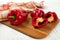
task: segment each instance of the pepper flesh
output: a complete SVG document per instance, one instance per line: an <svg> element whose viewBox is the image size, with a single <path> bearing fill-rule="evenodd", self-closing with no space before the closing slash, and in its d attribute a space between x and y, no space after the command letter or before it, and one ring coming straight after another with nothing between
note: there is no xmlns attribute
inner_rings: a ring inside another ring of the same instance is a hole
<svg viewBox="0 0 60 40"><path fill-rule="evenodd" d="M16 10L12 10L9 12L7 17L9 22L14 25L18 25L24 22L27 18L27 12L23 10L22 10L14 9Z"/></svg>
<svg viewBox="0 0 60 40"><path fill-rule="evenodd" d="M37 18L36 21L36 25L38 26L39 21L41 23L44 21L42 17L41 18Z"/></svg>

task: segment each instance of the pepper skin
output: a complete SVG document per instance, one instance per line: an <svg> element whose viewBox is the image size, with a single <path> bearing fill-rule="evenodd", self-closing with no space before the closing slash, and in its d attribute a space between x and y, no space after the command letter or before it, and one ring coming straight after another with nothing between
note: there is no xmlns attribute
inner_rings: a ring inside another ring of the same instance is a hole
<svg viewBox="0 0 60 40"><path fill-rule="evenodd" d="M43 17L44 15L44 11L37 8L35 10L31 12L31 17L33 18L34 17L38 17L36 16L40 17Z"/></svg>
<svg viewBox="0 0 60 40"><path fill-rule="evenodd" d="M58 21L58 18L55 12L47 12L45 15L45 16L47 19L49 23Z"/></svg>
<svg viewBox="0 0 60 40"><path fill-rule="evenodd" d="M43 17L35 17L33 18L32 19L32 25L36 28L40 28L44 26L48 23L47 19Z"/></svg>
<svg viewBox="0 0 60 40"><path fill-rule="evenodd" d="M13 10L12 10L9 12L7 17L9 22L14 25L18 25L22 23L26 20L28 15L26 11L17 9Z"/></svg>

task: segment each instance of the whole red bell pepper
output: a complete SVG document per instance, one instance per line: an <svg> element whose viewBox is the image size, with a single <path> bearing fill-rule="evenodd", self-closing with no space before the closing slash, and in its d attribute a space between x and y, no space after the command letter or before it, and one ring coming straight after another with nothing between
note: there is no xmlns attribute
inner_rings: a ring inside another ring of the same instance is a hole
<svg viewBox="0 0 60 40"><path fill-rule="evenodd" d="M58 19L57 14L54 12L47 12L45 15L45 16L47 19L49 23L54 22L56 22Z"/></svg>
<svg viewBox="0 0 60 40"><path fill-rule="evenodd" d="M9 12L7 17L9 22L14 25L18 25L22 23L27 19L27 15L28 15L26 11L17 9L13 10L12 10Z"/></svg>
<svg viewBox="0 0 60 40"><path fill-rule="evenodd" d="M44 15L44 11L37 8L35 10L31 12L31 16L32 18L38 16L39 17L43 17Z"/></svg>

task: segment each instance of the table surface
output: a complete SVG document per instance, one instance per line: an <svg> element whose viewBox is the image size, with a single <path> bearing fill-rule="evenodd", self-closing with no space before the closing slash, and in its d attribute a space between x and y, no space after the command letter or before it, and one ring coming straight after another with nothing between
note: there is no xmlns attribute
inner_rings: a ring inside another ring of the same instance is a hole
<svg viewBox="0 0 60 40"><path fill-rule="evenodd" d="M60 24L60 23L56 26L52 32L46 37L42 39L35 39L28 36L24 34L13 29L8 27L8 26L5 25L0 23L0 40L60 40L60 26L59 28ZM60 0L44 0L45 2L44 1L45 7L43 10L45 11L45 13L49 11L53 11L57 13L57 14L60 19L60 7L59 9L60 5ZM27 2L27 0L23 0L22 1L20 0L21 1L17 0L12 0L14 1L10 0L1 0L0 3L1 4L9 2L13 1L11 2ZM37 2L41 1L43 0L32 0ZM28 1L32 1L30 0L28 0Z"/></svg>

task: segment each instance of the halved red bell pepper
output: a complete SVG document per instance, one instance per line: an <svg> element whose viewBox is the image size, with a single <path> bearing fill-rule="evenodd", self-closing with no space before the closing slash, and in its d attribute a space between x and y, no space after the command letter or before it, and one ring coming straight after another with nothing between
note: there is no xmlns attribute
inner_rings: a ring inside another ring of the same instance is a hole
<svg viewBox="0 0 60 40"><path fill-rule="evenodd" d="M59 19L58 18L55 12L49 12L45 14L45 16L47 19L49 23L54 22L55 22Z"/></svg>
<svg viewBox="0 0 60 40"><path fill-rule="evenodd" d="M36 28L40 28L44 26L48 23L47 19L43 17L35 17L33 18L32 19L32 25Z"/></svg>
<svg viewBox="0 0 60 40"><path fill-rule="evenodd" d="M37 8L33 11L32 10L31 16L32 18L38 16L39 17L43 17L44 15L44 11Z"/></svg>
<svg viewBox="0 0 60 40"><path fill-rule="evenodd" d="M17 9L13 10L11 10L8 14L7 19L8 17L8 22L9 20L11 24L18 25L22 23L27 19L27 15L28 15L26 11Z"/></svg>
<svg viewBox="0 0 60 40"><path fill-rule="evenodd" d="M39 28L45 26L48 22L46 18L44 16L44 11L37 8L37 9L34 10L31 14L32 20L32 24L35 28Z"/></svg>

